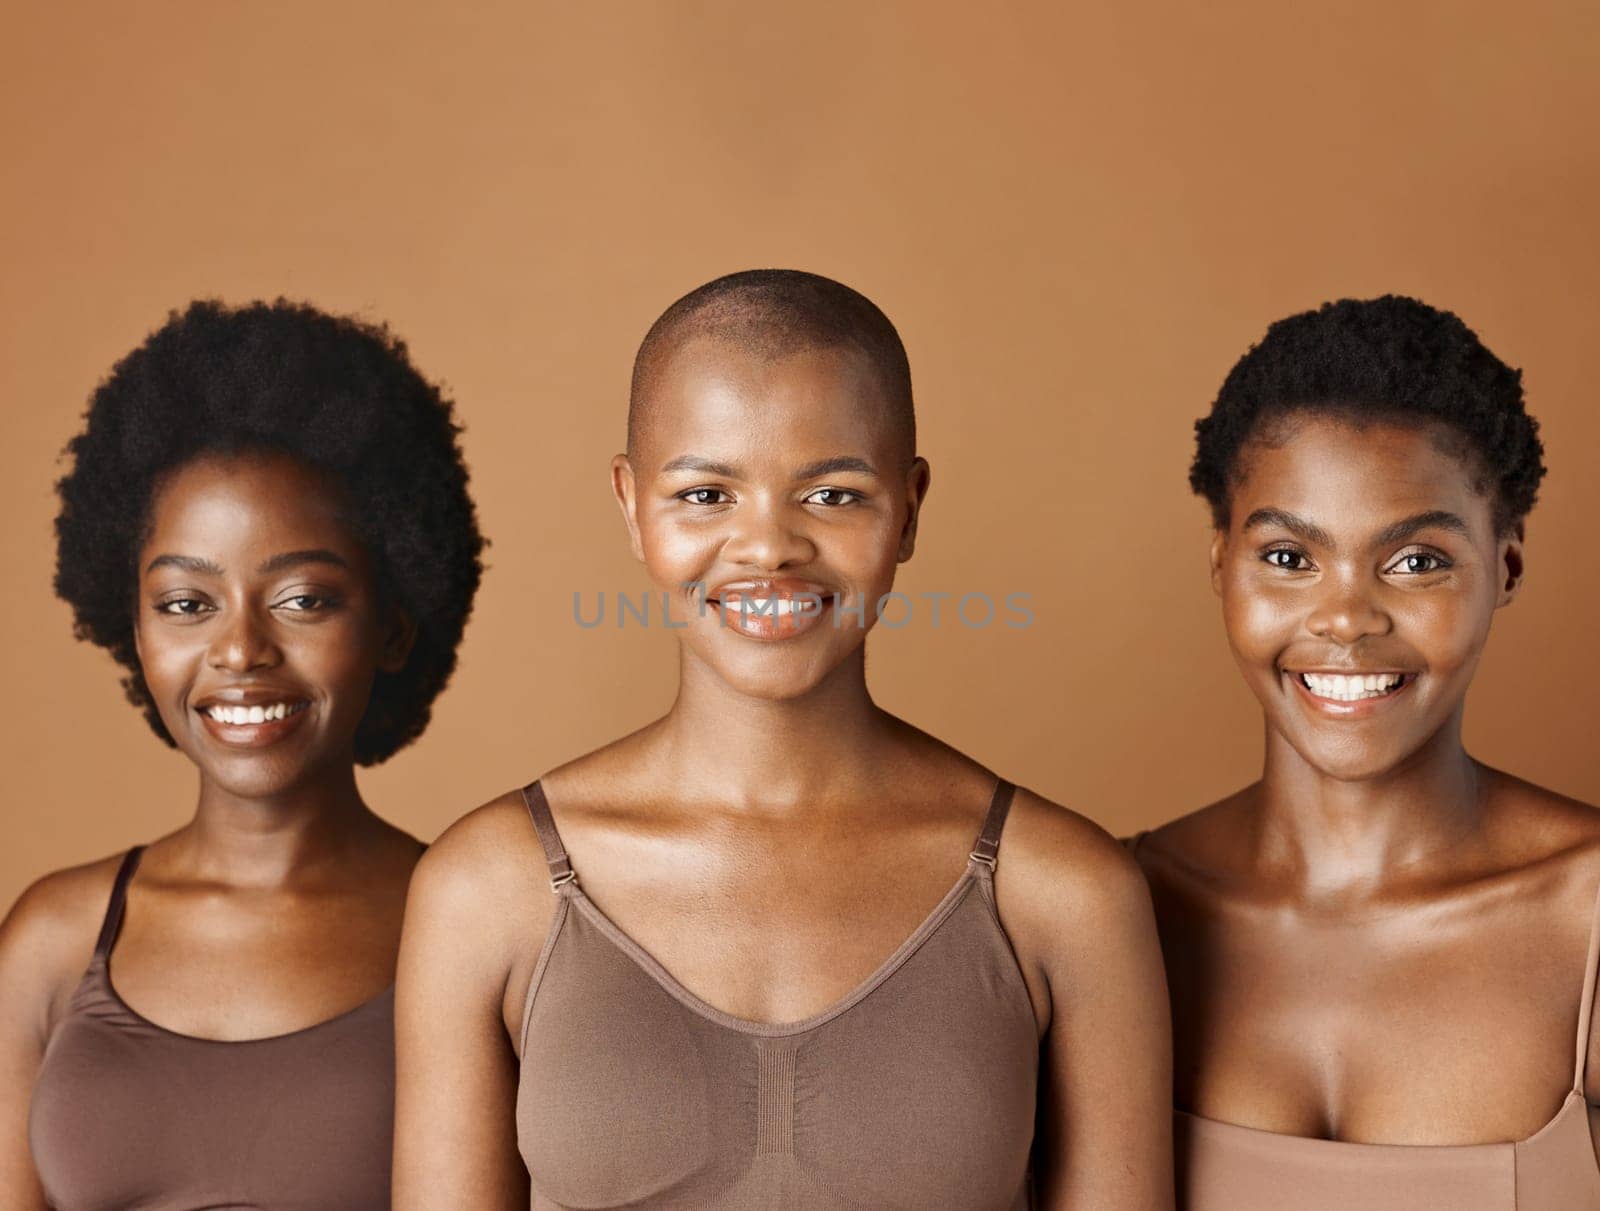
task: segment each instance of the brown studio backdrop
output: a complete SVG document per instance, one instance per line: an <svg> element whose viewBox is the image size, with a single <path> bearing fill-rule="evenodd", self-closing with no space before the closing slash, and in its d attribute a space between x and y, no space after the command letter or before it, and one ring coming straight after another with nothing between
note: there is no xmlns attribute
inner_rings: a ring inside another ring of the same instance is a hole
<svg viewBox="0 0 1600 1211"><path fill-rule="evenodd" d="M1231 665L1206 577L1206 517L1184 485L1192 429L1230 365L1271 319L1331 297L1401 290L1458 310L1525 378L1552 469L1530 529L1526 594L1500 618L1470 704L1468 738L1477 754L1574 795L1600 801L1600 649L1592 635L1600 565L1589 553L1600 497L1591 357L1600 277L1600 8L1587 4L1356 3L1303 10L1265 0L1220 5L634 2L598 4L309 4L12 7L0 60L7 176L0 254L5 696L8 842L0 852L0 901L41 872L160 835L188 816L194 777L122 701L109 657L70 638L68 612L51 594L55 462L98 378L172 309L199 294L239 301L283 294L393 322L427 373L446 378L460 407L491 562L457 675L422 742L363 778L374 805L425 839L484 798L649 719L670 701L674 643L660 630L576 627L571 596L644 589L607 490L606 460L621 445L629 359L649 320L682 290L735 267L800 266L843 278L885 306L910 349L933 490L903 591L1031 592L1036 621L1029 630L913 625L871 638L870 681L880 701L1009 775L1124 832L1190 809L1253 777L1260 759L1259 715Z"/></svg>

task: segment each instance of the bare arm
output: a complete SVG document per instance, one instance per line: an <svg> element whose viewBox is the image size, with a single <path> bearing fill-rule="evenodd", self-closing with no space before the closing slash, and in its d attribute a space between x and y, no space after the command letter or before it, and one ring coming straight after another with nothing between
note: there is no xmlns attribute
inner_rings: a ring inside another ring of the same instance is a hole
<svg viewBox="0 0 1600 1211"><path fill-rule="evenodd" d="M28 889L0 925L0 1206L9 1211L46 1211L47 1205L32 1159L28 1135L28 1119L33 1090L51 1027L92 956L94 939L115 862L77 868L46 877Z"/></svg>
<svg viewBox="0 0 1600 1211"><path fill-rule="evenodd" d="M539 902L537 880L529 873L544 866L527 848L533 831L518 807L498 800L455 824L425 853L411 881L398 966L396 999L397 1087L393 1206L398 1211L525 1211L529 1200L528 1178L517 1151L514 1116L519 1064L506 1026L524 992L512 977L530 944L536 951L550 904Z"/></svg>
<svg viewBox="0 0 1600 1211"><path fill-rule="evenodd" d="M1175 1198L1172 1152L1171 1027L1165 976L1147 884L1134 861L1115 841L1084 819L1032 796L1019 795L997 873L997 897L1023 957L1048 990L1049 1018L1042 1045L1035 1179L1039 1207L1052 1211L1171 1211Z"/></svg>

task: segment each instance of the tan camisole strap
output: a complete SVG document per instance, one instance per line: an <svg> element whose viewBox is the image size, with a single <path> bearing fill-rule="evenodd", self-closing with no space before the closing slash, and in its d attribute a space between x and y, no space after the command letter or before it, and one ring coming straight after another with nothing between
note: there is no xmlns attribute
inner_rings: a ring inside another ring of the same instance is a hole
<svg viewBox="0 0 1600 1211"><path fill-rule="evenodd" d="M548 801L537 779L522 789L523 798L546 858L550 873L552 891L558 891L566 883L575 882L577 878L555 825Z"/></svg>
<svg viewBox="0 0 1600 1211"><path fill-rule="evenodd" d="M108 902L106 912L94 951L94 958L102 961L107 959L119 931L124 912L127 887L139 863L143 846L136 846L128 851L119 867Z"/></svg>
<svg viewBox="0 0 1600 1211"><path fill-rule="evenodd" d="M1580 1008L1577 1033L1574 1090L1583 1093L1586 1082L1586 1072L1597 987L1597 983L1600 979L1600 893L1597 892L1588 950L1584 988Z"/></svg>
<svg viewBox="0 0 1600 1211"><path fill-rule="evenodd" d="M984 822L974 847L969 856L971 860L985 866L992 872L996 869L1000 840L1016 787L1001 777L997 782Z"/></svg>

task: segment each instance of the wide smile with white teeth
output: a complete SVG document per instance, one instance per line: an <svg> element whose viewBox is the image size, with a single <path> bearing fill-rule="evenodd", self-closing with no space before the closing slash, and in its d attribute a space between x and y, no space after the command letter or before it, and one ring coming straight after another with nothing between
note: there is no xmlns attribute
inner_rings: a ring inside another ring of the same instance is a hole
<svg viewBox="0 0 1600 1211"><path fill-rule="evenodd" d="M232 726L250 726L284 719L305 709L310 704L303 702L282 702L247 706L239 705L216 704L200 708L201 713L218 722Z"/></svg>
<svg viewBox="0 0 1600 1211"><path fill-rule="evenodd" d="M1407 674L1398 672L1350 675L1302 672L1293 674L1314 697L1332 701L1350 703L1385 697L1401 688L1407 682Z"/></svg>

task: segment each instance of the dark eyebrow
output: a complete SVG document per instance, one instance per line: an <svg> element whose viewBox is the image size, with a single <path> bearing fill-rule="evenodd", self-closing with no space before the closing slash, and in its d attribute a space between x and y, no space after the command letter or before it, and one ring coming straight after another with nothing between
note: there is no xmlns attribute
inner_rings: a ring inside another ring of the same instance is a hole
<svg viewBox="0 0 1600 1211"><path fill-rule="evenodd" d="M1251 512L1241 530L1248 531L1254 528L1276 526L1287 530L1308 543L1334 549L1337 544L1325 530L1306 520L1284 510L1273 508L1265 508Z"/></svg>
<svg viewBox="0 0 1600 1211"><path fill-rule="evenodd" d="M876 477L878 472L870 462L853 456L835 456L800 468L795 474L795 478L800 480L809 479L840 472L856 472Z"/></svg>
<svg viewBox="0 0 1600 1211"><path fill-rule="evenodd" d="M810 479L829 474L848 471L877 476L877 471L870 462L854 456L835 456L804 466L796 471L794 478L799 480ZM693 455L679 455L662 466L663 473L687 470L729 478L739 478L741 473L738 467Z"/></svg>
<svg viewBox="0 0 1600 1211"><path fill-rule="evenodd" d="M172 567L195 574L218 576L225 574L220 566L206 559L169 553L157 556L146 566L146 573L165 567Z"/></svg>
<svg viewBox="0 0 1600 1211"><path fill-rule="evenodd" d="M680 455L667 462L662 468L663 473L687 470L730 478L739 478L738 468L694 455Z"/></svg>
<svg viewBox="0 0 1600 1211"><path fill-rule="evenodd" d="M1429 510L1389 525L1375 537L1374 546L1387 547L1405 540L1424 529L1440 529L1464 535L1468 533L1467 524L1459 515L1443 510Z"/></svg>
<svg viewBox="0 0 1600 1211"><path fill-rule="evenodd" d="M351 568L349 562L343 557L328 549L317 548L286 552L272 557L258 567L257 574L267 575L303 565L315 563L332 565L347 569Z"/></svg>

